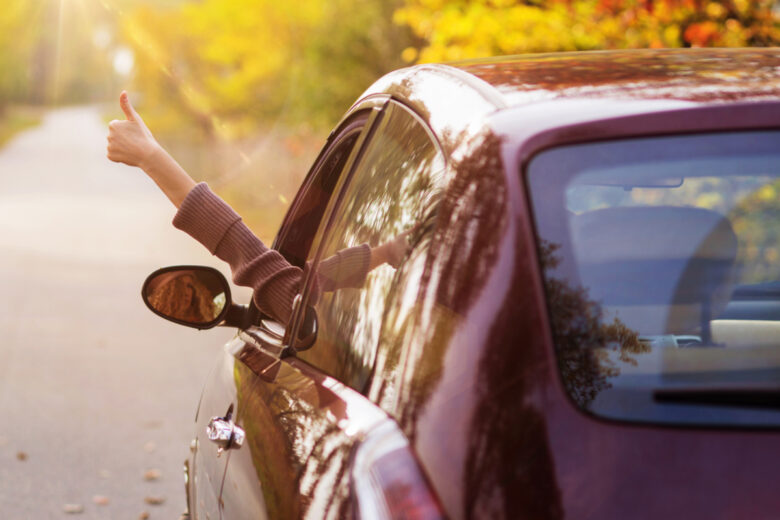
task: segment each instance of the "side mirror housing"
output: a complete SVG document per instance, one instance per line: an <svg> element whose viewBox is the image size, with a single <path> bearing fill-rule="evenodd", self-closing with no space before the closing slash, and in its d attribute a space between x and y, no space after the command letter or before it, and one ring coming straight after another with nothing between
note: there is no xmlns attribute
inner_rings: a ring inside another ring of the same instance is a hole
<svg viewBox="0 0 780 520"><path fill-rule="evenodd" d="M210 329L220 324L230 315L235 317L238 309L232 303L229 284L223 275L216 269L204 266L173 266L160 269L147 276L142 288L142 298L152 312L172 322L199 329Z"/></svg>

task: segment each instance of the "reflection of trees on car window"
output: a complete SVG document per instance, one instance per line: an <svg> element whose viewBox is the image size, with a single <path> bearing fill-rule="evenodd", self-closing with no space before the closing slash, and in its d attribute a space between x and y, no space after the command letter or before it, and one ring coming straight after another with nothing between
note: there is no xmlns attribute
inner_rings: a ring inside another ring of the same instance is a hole
<svg viewBox="0 0 780 520"><path fill-rule="evenodd" d="M370 396L390 413L395 415L408 437L414 439L417 422L441 376L444 356L460 316L470 307L482 288L490 268L496 261L498 238L505 224L506 189L499 152L500 140L491 134L479 136L472 145L474 152L454 166L459 173L437 201L427 206L410 256L398 275L401 290L388 295L388 313L384 321Z"/></svg>
<svg viewBox="0 0 780 520"><path fill-rule="evenodd" d="M426 296L423 287L428 291L434 290L435 298L429 298L414 326L419 330L406 332L408 365L399 389L402 414L399 420L409 436L414 439L417 422L438 383L443 366L445 350L450 344L449 340L462 316L466 314L483 288L490 270L497 260L499 238L506 225L505 211L507 198L500 151L502 141L491 133L474 138L472 153L454 166L459 171L443 198L437 211L438 223L433 236L422 276L420 292L418 296L421 300Z"/></svg>
<svg viewBox="0 0 780 520"><path fill-rule="evenodd" d="M632 355L649 352L650 346L640 341L637 332L629 328L615 316L612 322L604 323L601 304L590 299L585 288L575 287L553 274L561 259L556 255L559 245L541 240L539 252L544 278L551 323L558 361L563 381L569 393L579 406L587 408L600 392L611 387L608 378L617 376L620 370L608 356L609 351L616 352L620 362L637 364Z"/></svg>
<svg viewBox="0 0 780 520"><path fill-rule="evenodd" d="M340 374L355 388L362 389L373 366L386 299L397 281L398 270L391 266L394 262L402 271L411 251L410 244L414 241L427 210L439 196L443 177L443 160L423 126L402 108L391 105L387 109L374 138L368 145L343 195L343 202L338 211L338 217L325 243L323 257L329 257L347 248L368 244L372 247L396 243L405 254L389 256L387 265L377 267L368 274L362 284L344 284L347 288L324 293L316 307L319 320L318 346L303 354L307 360L333 374Z"/></svg>
<svg viewBox="0 0 780 520"><path fill-rule="evenodd" d="M756 283L780 280L780 228L777 224L780 213L780 180L769 183L760 182L764 179L757 179L760 184L730 209L728 217L737 235L739 242L737 262L738 268L737 283Z"/></svg>

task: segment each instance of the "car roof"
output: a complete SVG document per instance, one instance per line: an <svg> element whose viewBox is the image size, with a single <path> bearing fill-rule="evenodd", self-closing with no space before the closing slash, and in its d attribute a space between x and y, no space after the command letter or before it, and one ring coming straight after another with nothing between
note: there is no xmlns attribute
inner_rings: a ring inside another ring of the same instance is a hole
<svg viewBox="0 0 780 520"><path fill-rule="evenodd" d="M445 64L424 64L398 70L383 77L368 89L363 96L389 95L413 107L429 124L437 135L449 137L485 126L491 118L493 128L503 126L496 114L511 114L511 119L523 118L525 136L554 127L629 115L678 109L686 107L767 101L780 101L780 51L776 48L747 48L743 49L673 49L576 52L498 57Z"/></svg>
<svg viewBox="0 0 780 520"><path fill-rule="evenodd" d="M514 106L561 98L614 99L663 99L704 103L763 100L780 97L780 51L776 49L707 49L608 51L547 54L507 57L458 63L451 65L484 81L500 93L507 105Z"/></svg>

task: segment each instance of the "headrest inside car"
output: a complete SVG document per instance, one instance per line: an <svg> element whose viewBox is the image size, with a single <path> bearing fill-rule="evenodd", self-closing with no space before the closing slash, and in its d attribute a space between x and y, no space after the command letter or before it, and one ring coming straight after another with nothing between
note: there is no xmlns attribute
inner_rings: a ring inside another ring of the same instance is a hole
<svg viewBox="0 0 780 520"><path fill-rule="evenodd" d="M609 315L605 319L616 317L641 334L686 334L695 332L702 327L702 315L708 320L717 316L728 302L733 281L737 239L728 220L716 212L699 208L663 206L639 206L600 209L581 214L571 219L571 235L581 283L588 291L588 297L601 303Z"/></svg>

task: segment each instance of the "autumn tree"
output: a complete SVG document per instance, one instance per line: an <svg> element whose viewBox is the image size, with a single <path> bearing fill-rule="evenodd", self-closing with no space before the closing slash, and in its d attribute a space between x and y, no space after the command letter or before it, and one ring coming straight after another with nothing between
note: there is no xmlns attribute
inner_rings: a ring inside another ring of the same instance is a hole
<svg viewBox="0 0 780 520"><path fill-rule="evenodd" d="M35 45L38 31L34 22L40 19L40 9L33 3L23 0L5 0L3 7L3 11L0 15L0 72L0 113L11 102L27 99L28 90L32 83L34 70L31 64L35 54Z"/></svg>
<svg viewBox="0 0 780 520"><path fill-rule="evenodd" d="M425 43L419 47L409 47L403 53L407 61L444 61L505 54L605 49L710 46L770 46L780 44L780 16L773 8L774 0L472 0L404 0L404 5L394 13L396 22L410 27Z"/></svg>
<svg viewBox="0 0 780 520"><path fill-rule="evenodd" d="M60 0L5 0L0 15L0 101L0 107L13 103L40 104L90 102L103 99L115 90L111 49L113 25L112 13L96 2L64 2Z"/></svg>
<svg viewBox="0 0 780 520"><path fill-rule="evenodd" d="M282 114L286 120L333 123L365 88L380 75L403 64L399 54L411 42L409 30L392 23L392 13L397 6L393 2L348 0L304 0L294 3L277 2L272 0L204 0L196 3L184 3L165 9L141 5L123 19L123 33L136 55L136 87L143 92L147 107L155 113L157 129L176 129L182 116L208 136L233 139L256 130L259 121L276 119Z"/></svg>

